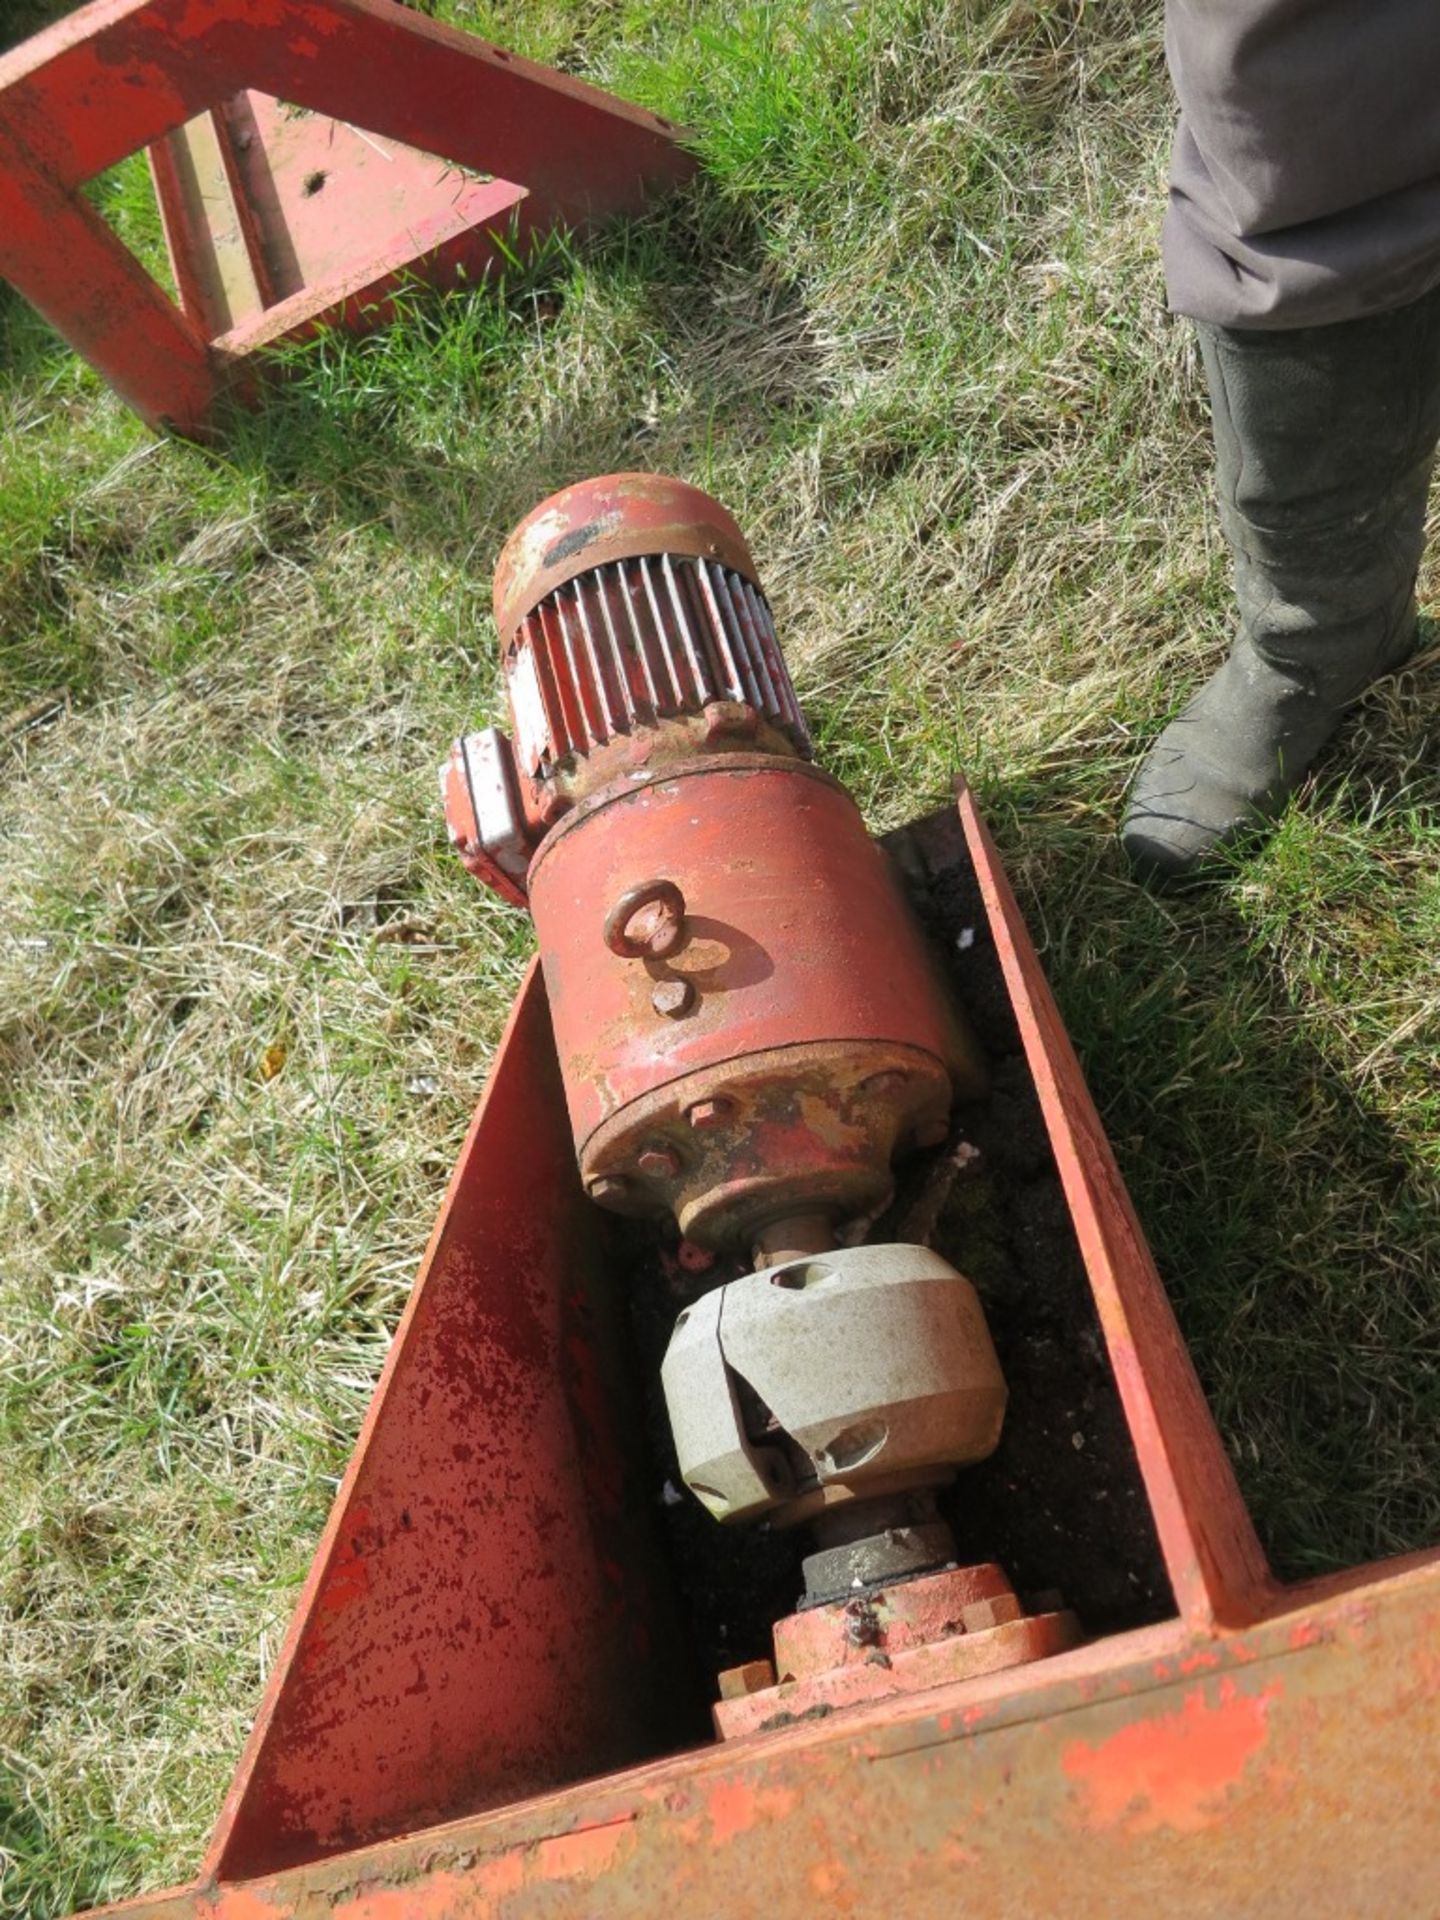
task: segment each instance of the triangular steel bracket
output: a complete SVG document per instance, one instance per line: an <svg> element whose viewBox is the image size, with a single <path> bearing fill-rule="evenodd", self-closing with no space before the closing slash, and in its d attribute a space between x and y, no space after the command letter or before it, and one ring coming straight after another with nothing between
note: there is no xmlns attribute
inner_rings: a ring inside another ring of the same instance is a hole
<svg viewBox="0 0 1440 1920"><path fill-rule="evenodd" d="M0 276L8 279L151 425L204 434L222 391L242 389L256 351L326 323L357 327L383 318L397 283L478 278L508 250L555 226L577 231L598 220L639 211L652 194L680 183L695 167L671 122L385 0L97 0L0 58ZM148 147L179 298L174 301L118 239L82 192L85 182Z"/></svg>

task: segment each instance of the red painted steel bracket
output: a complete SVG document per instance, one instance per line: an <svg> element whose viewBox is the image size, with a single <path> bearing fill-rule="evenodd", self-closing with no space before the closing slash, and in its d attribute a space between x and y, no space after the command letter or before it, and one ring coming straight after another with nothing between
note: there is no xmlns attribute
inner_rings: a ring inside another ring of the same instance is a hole
<svg viewBox="0 0 1440 1920"><path fill-rule="evenodd" d="M198 1883L113 1910L136 1920L470 1920L671 1914L920 1916L1019 1911L1108 1920L1118 1912L1245 1916L1434 1912L1440 1861L1440 1551L1285 1589L1269 1573L1013 894L968 789L958 813L1035 1080L1174 1592L1177 1617L1014 1669L861 1705L734 1741L676 1752L686 1686L648 1570L636 1473L611 1416L625 1387L608 1335L619 1271L605 1218L580 1192L541 977L528 975Z"/></svg>
<svg viewBox="0 0 1440 1920"><path fill-rule="evenodd" d="M557 225L572 229L642 208L648 197L687 178L695 165L668 121L385 0L96 0L0 58L0 276L11 281L150 424L200 434L223 390L240 386L255 351L328 322L353 326L384 317L386 296L406 278L478 278L512 246ZM148 147L180 298L173 302L107 226L82 192L84 184L139 149Z"/></svg>

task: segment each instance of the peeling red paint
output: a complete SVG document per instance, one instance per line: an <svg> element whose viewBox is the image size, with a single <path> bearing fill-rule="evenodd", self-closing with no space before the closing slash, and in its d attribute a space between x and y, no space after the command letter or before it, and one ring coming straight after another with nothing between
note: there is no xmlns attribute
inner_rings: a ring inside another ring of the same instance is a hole
<svg viewBox="0 0 1440 1920"><path fill-rule="evenodd" d="M536 1852L536 1879L561 1880L600 1875L617 1865L627 1848L627 1842L633 1845L633 1824L629 1819L612 1824L586 1828L568 1834L552 1836L540 1842Z"/></svg>
<svg viewBox="0 0 1440 1920"><path fill-rule="evenodd" d="M328 1920L412 1920L416 1910L416 1890L408 1884L369 1889L332 1906ZM438 1871L427 1878L426 1903L434 1902L434 1911L443 1913L452 1901L457 1907L463 1897L473 1896L474 1888L469 1876ZM227 1906L226 1920L232 1920Z"/></svg>
<svg viewBox="0 0 1440 1920"><path fill-rule="evenodd" d="M1163 1677L1191 1677L1216 1670L1222 1663L1220 1654L1214 1646L1201 1648L1176 1660L1173 1664L1173 1672L1166 1673Z"/></svg>
<svg viewBox="0 0 1440 1920"><path fill-rule="evenodd" d="M270 1900L242 1889L234 1889L227 1892L224 1905L225 1920L275 1920L276 1907Z"/></svg>
<svg viewBox="0 0 1440 1920"><path fill-rule="evenodd" d="M721 1845L748 1831L761 1821L782 1820L794 1810L798 1797L792 1790L781 1788L759 1788L742 1776L714 1784L707 1796L707 1809L710 1819L712 1843Z"/></svg>
<svg viewBox="0 0 1440 1920"><path fill-rule="evenodd" d="M526 1856L523 1851L515 1850L489 1859L471 1876L475 1891L491 1901L499 1900L521 1890L524 1884Z"/></svg>
<svg viewBox="0 0 1440 1920"><path fill-rule="evenodd" d="M1119 1826L1128 1834L1141 1834L1167 1827L1179 1832L1195 1832L1222 1818L1226 1793L1240 1781L1248 1764L1264 1745L1269 1708L1282 1691L1278 1680L1257 1694L1244 1692L1228 1677L1212 1695L1203 1687L1190 1692L1176 1712L1128 1724L1095 1746L1079 1740L1067 1744L1061 1755L1062 1770L1080 1789L1080 1800L1072 1811L1073 1823L1091 1829Z"/></svg>
<svg viewBox="0 0 1440 1920"><path fill-rule="evenodd" d="M500 1903L537 1885L597 1878L621 1866L634 1841L634 1821L627 1818L543 1838L528 1849L517 1849L462 1868L435 1870L425 1875L423 1893L409 1877L387 1885L372 1885L329 1908L329 1920L412 1920L421 1907L428 1914L496 1912ZM232 1905L237 1895L227 1894L226 1920L261 1920L273 1910L257 1902L252 1913L236 1914Z"/></svg>
<svg viewBox="0 0 1440 1920"><path fill-rule="evenodd" d="M129 1910L125 1920L642 1920L683 1913L778 1920L847 1908L898 1915L1022 1913L1110 1920L1127 1895L1164 1917L1421 1913L1439 1880L1440 1556L1358 1573L1365 1599L1308 1587L1286 1596L1252 1571L1227 1519L1228 1492L1195 1462L1184 1397L1140 1273L1123 1276L1122 1303L1145 1329L1132 1425L1186 1606L1185 1619L1102 1639L1042 1667L798 1724L725 1752L686 1750L637 1726L629 1755L596 1757L635 1703L664 1696L672 1670L634 1662L635 1627L616 1633L605 1553L632 1565L589 1507L574 1450L586 1444L586 1383L558 1389L554 1361L587 1297L573 1283L599 1229L578 1195L540 990L533 976L492 1081L482 1154L473 1132L415 1302L411 1305L232 1802L251 1821L226 1859L224 1826L203 1882ZM325 1575L366 1500L372 1594L327 1623L329 1690L312 1687L293 1661ZM292 1816L312 1822L324 1856L274 1874L261 1857ZM514 1290L517 1316L549 1300L539 1338L502 1351L487 1329ZM518 1771L510 1745L532 1725L544 1735L541 1776ZM576 1217L531 1228L523 1218L537 1189ZM431 1693L417 1709L406 1689L428 1634ZM451 1442L462 1431L478 1457L461 1473ZM1053 1006L1040 1001L1043 1046L1058 1040ZM1091 1177L1073 1141L1066 1182Z"/></svg>
<svg viewBox="0 0 1440 1920"><path fill-rule="evenodd" d="M709 1797L709 1809L713 1842L722 1844L753 1826L757 1817L755 1806L755 1788L743 1778L721 1784L713 1789Z"/></svg>

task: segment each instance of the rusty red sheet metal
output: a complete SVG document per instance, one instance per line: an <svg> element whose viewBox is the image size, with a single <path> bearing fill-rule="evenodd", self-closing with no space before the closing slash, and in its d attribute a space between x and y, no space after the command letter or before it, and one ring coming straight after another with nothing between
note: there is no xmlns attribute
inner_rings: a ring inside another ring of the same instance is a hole
<svg viewBox="0 0 1440 1920"><path fill-rule="evenodd" d="M132 1920L536 1920L700 1913L774 1920L828 1910L864 1917L1029 1912L1108 1920L1118 1910L1227 1917L1432 1912L1440 1866L1440 1552L1285 1589L1269 1574L1016 903L970 794L960 789L960 816L1040 1097L1180 1610L1177 1618L999 1671L821 1712L719 1745L706 1745L648 1577L643 1513L610 1415L618 1388L608 1347L606 1219L579 1191L542 983L530 974L198 1885L118 1908Z"/></svg>
<svg viewBox="0 0 1440 1920"><path fill-rule="evenodd" d="M131 1920L591 1920L690 1912L741 1920L837 1913L859 1920L949 1920L957 1911L1110 1920L1119 1912L1174 1920L1270 1920L1296 1913L1313 1920L1433 1914L1440 1877L1440 1566L1431 1563L1245 1631L1196 1636L1180 1622L1123 1635L1014 1672L796 1725L242 1886L188 1888L116 1910Z"/></svg>
<svg viewBox="0 0 1440 1920"><path fill-rule="evenodd" d="M539 1791L645 1756L687 1736L686 1682L667 1639L645 1533L648 1501L616 1419L628 1396L615 1354L619 1314L605 1244L606 1219L581 1194L538 972L523 988L208 1858L211 1871L242 1878L408 1827Z"/></svg>
<svg viewBox="0 0 1440 1920"><path fill-rule="evenodd" d="M0 270L147 421L198 433L256 349L328 321L351 325L383 316L385 297L401 279L498 266L512 219L518 237L640 210L649 194L687 178L694 165L667 121L387 0L94 0L0 59ZM182 298L174 304L80 193L84 183L143 147L155 148L154 170Z"/></svg>
<svg viewBox="0 0 1440 1920"><path fill-rule="evenodd" d="M799 760L737 754L725 761L699 760L658 781L635 785L592 811L570 815L547 837L530 869L530 899L547 971L577 1150L620 1109L661 1087L744 1055L816 1041L889 1042L951 1066L963 1086L978 1087L982 1077L935 984L933 966L885 861L869 839L855 803L831 777ZM683 954L667 960L598 965L608 914L633 885L659 874L676 885L690 909L691 942ZM650 1011L655 978L673 973L693 984L697 1000L685 1019L665 1020Z"/></svg>
<svg viewBox="0 0 1440 1920"><path fill-rule="evenodd" d="M1063 1184L1177 1603L1184 1618L1198 1628L1253 1620L1270 1602L1275 1586L1076 1057L1009 884L967 785L958 783L960 817Z"/></svg>

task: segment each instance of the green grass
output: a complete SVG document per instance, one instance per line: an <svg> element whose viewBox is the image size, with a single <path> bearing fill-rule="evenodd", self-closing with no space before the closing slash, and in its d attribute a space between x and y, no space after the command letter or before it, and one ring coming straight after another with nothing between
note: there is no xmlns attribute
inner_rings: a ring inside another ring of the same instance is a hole
<svg viewBox="0 0 1440 1920"><path fill-rule="evenodd" d="M1157 902L1131 885L1111 837L1126 776L1152 727L1227 644L1226 576L1209 501L1205 413L1187 330L1165 319L1156 250L1169 112L1153 6L894 0L730 7L666 0L435 7L436 13L613 86L696 128L706 177L679 205L585 247L558 243L503 287L414 304L386 333L297 350L286 381L213 452L152 439L17 299L0 289L0 1836L4 1913L40 1917L192 1872L246 1731L529 947L527 924L476 891L447 854L435 806L434 767L455 731L498 710L487 575L507 529L547 488L618 466L673 470L718 492L751 536L824 757L883 828L935 804L959 764L980 788L1269 1550L1288 1574L1345 1564L1440 1537L1440 1276L1436 1273L1440 907L1436 650L1367 701L1269 845L1206 897ZM155 246L139 162L96 190L137 252Z"/></svg>

